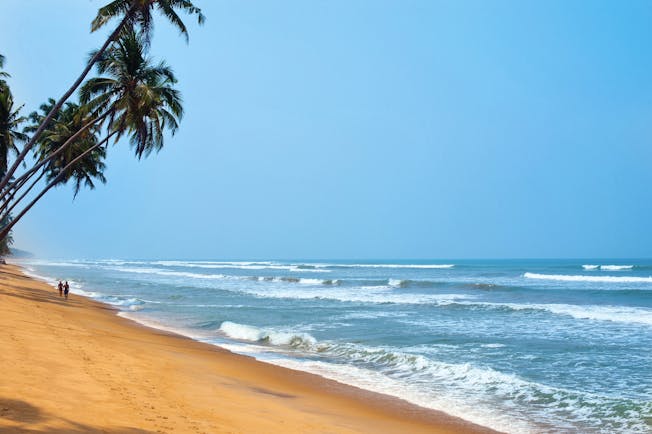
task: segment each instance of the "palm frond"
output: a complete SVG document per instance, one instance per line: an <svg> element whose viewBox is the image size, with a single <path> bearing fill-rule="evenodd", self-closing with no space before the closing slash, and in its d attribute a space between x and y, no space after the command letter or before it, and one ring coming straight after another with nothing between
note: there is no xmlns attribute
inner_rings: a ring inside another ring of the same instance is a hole
<svg viewBox="0 0 652 434"><path fill-rule="evenodd" d="M113 19L125 15L129 10L131 6L131 1L127 0L114 0L105 6L99 9L97 15L91 24L91 32L95 32Z"/></svg>

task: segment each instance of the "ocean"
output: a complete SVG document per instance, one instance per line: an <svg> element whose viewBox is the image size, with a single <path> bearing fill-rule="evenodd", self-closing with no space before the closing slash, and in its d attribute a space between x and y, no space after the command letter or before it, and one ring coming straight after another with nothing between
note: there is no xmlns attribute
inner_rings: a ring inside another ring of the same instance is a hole
<svg viewBox="0 0 652 434"><path fill-rule="evenodd" d="M68 279L73 294L85 295L118 307L120 315L149 326L169 330L271 363L312 373L442 411L497 430L513 433L652 433L652 260L584 260L292 261L52 260L20 260L29 273L54 284L57 279Z"/></svg>

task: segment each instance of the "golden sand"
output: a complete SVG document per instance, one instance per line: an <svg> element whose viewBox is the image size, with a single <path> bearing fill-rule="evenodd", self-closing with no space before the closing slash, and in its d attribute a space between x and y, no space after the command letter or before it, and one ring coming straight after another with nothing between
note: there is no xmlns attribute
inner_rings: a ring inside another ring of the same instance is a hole
<svg viewBox="0 0 652 434"><path fill-rule="evenodd" d="M488 433L492 431L436 411L428 410L394 398L361 390L313 375L267 364L180 336L141 326L118 316L112 307L72 294L68 300L60 298L57 291L44 283L25 276L18 267L9 265L0 267L0 433L11 433L345 433Z"/></svg>

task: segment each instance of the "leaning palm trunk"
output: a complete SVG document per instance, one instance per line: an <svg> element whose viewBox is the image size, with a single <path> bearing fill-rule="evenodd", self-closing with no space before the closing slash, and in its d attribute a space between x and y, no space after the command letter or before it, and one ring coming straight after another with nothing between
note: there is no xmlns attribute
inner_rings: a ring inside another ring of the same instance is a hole
<svg viewBox="0 0 652 434"><path fill-rule="evenodd" d="M31 175L17 183L13 183L9 186L8 191L9 197L5 199L0 208L0 215L2 215L7 208L11 204L14 199L16 195L25 184L31 179Z"/></svg>
<svg viewBox="0 0 652 434"><path fill-rule="evenodd" d="M79 86L95 64L112 42L114 42L130 19L131 15L131 9L125 16L100 49L94 54L81 74L73 84L59 100L40 124L38 128L30 140L25 146L11 167L4 176L0 182L0 191L3 191L11 179L20 164L24 159L37 141L48 124L71 95ZM2 193L3 198L6 192Z"/></svg>
<svg viewBox="0 0 652 434"><path fill-rule="evenodd" d="M26 172L12 182L6 192L2 195L2 199L4 202L0 208L0 212L5 208L15 195L17 190L19 190L40 168L62 152L77 139L80 135L86 131L92 126L102 122L110 112L107 111L102 115L91 120L74 134L63 144L55 151L50 154L45 158L41 160ZM14 187L14 192L8 197L6 196Z"/></svg>
<svg viewBox="0 0 652 434"><path fill-rule="evenodd" d="M44 169L39 176L32 183L21 195L17 200L12 203L6 211L3 211L10 202L3 203L3 208L0 212L4 215L10 215L11 212L26 196L43 177L47 173ZM23 182L27 183L28 179ZM13 193L15 195L17 191Z"/></svg>
<svg viewBox="0 0 652 434"><path fill-rule="evenodd" d="M112 131L105 139L88 149L68 163L52 181L19 213L11 222L0 231L0 240L5 238L9 233L15 224L39 201L49 190L60 182L67 170L73 167L80 160L91 152L108 142L109 140L118 131Z"/></svg>

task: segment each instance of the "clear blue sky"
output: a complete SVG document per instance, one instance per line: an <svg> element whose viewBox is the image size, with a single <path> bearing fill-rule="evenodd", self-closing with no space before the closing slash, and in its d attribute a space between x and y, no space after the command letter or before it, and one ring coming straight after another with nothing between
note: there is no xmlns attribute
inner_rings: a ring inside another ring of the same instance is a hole
<svg viewBox="0 0 652 434"><path fill-rule="evenodd" d="M187 258L383 258L652 257L652 3L648 1L387 1L371 0L275 1L195 0L208 17L205 27L192 26L189 46L162 20L156 25L152 56L166 59L178 73L187 111L179 132L159 154L138 162L123 143L110 150L106 184L93 191L82 191L74 203L69 187L50 193L16 229L16 246L50 257ZM49 96L58 97L76 77L89 50L96 48L104 35L89 35L89 24L102 0L3 0L0 6L0 52L5 54L16 100L25 102L28 113Z"/></svg>

